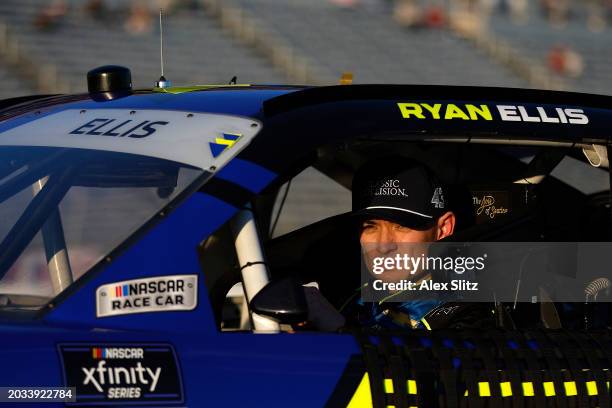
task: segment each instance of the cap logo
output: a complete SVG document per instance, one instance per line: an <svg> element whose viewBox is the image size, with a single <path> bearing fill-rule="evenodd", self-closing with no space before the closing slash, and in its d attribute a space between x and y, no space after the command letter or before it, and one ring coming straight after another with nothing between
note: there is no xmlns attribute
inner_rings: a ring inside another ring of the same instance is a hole
<svg viewBox="0 0 612 408"><path fill-rule="evenodd" d="M435 190L430 203L434 204L435 208L439 208L442 209L445 207L445 203L442 188L438 186Z"/></svg>
<svg viewBox="0 0 612 408"><path fill-rule="evenodd" d="M407 197L406 189L400 187L400 180L396 179L388 179L380 181L371 183L368 188L368 192L370 196L400 196Z"/></svg>

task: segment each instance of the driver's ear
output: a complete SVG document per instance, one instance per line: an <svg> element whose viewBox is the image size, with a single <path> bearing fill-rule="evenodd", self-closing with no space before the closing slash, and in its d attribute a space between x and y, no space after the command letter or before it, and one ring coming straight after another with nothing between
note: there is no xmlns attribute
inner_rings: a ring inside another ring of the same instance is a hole
<svg viewBox="0 0 612 408"><path fill-rule="evenodd" d="M436 240L440 240L449 236L453 234L455 226L456 220L455 214L449 211L444 214L438 219L437 226L437 235Z"/></svg>

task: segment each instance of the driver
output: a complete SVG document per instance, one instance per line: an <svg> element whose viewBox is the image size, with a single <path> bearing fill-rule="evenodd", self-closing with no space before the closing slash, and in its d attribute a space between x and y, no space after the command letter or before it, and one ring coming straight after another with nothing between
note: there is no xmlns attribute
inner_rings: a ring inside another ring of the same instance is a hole
<svg viewBox="0 0 612 408"><path fill-rule="evenodd" d="M392 157L370 162L357 171L353 179L352 194L352 215L359 226L359 238L363 257L366 265L370 265L375 257L393 257L404 248L410 248L449 237L455 231L456 215L447 206L444 186L432 172L422 164L401 157ZM357 325L378 329L401 329L479 327L493 327L495 322L487 304L451 302L448 298L434 296L406 301L394 301L393 297L403 292L397 290L378 302L365 302L359 298L360 290L340 308L341 315L313 288L305 288L310 311L309 322L321 330L337 329L343 326ZM410 271L396 269L386 271L377 277L387 282L397 282L405 278L418 283L431 279L431 275L422 270L410 275Z"/></svg>

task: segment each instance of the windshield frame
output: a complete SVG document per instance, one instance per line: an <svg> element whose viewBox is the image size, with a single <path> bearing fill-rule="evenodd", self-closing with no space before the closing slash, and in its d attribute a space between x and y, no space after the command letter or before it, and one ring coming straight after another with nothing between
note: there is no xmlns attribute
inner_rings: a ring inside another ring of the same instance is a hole
<svg viewBox="0 0 612 408"><path fill-rule="evenodd" d="M193 180L191 184L184 189L125 239L123 240L96 263L91 266L80 278L76 280L66 289L55 296L46 304L36 311L33 317L36 319L42 319L48 313L83 287L87 285L89 281L93 279L106 268L105 267L121 254L136 243L147 233L190 196L198 192L204 184L208 182L213 175L210 171L202 170L202 173Z"/></svg>
<svg viewBox="0 0 612 408"><path fill-rule="evenodd" d="M0 258L2 264L12 264L42 229L45 223L54 211L58 211L60 203L73 186L70 181L77 177L75 171L79 164L86 160L88 155L82 153L88 151L79 148L71 149L62 148L59 154L53 156L54 160L50 161L44 166L36 166L33 170L37 174L28 176L29 171L23 172L27 182L16 179L23 178L21 173L6 182L19 186L21 191L31 185L30 178L38 178L32 184L48 176L47 182L25 207L0 244L4 248L10 251ZM39 319L86 284L91 279L98 275L105 267L121 253L132 245L176 208L181 202L199 190L215 174L208 169L198 168L185 163L173 162L177 166L197 170L198 174L189 182L171 199L149 216L134 230L117 244L107 251L78 278L68 285L64 290L43 298L49 301L39 303L34 311L33 305L9 305L5 308L0 308L0 316L12 319ZM57 163L57 159L67 155L76 156L75 162L68 166ZM0 275L0 280L11 268L7 267ZM154 160L164 160L153 157L142 156ZM30 216L34 213L36 215L35 220ZM13 196L8 194L7 199Z"/></svg>

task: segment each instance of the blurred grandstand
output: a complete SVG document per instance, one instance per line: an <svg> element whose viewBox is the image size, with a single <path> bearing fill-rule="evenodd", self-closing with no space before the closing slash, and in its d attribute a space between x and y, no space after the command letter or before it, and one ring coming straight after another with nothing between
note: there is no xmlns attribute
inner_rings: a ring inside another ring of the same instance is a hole
<svg viewBox="0 0 612 408"><path fill-rule="evenodd" d="M124 65L131 69L135 88L150 88L159 76L159 34L156 15L159 8L165 9L165 75L174 85L226 83L236 75L239 83L280 83L335 84L345 70L354 73L354 83L399 83L551 88L600 93L612 93L612 75L607 48L612 35L608 26L612 2L604 0L282 0L3 0L0 5L0 98L37 93L83 92L86 88L85 75L92 67L108 64ZM350 202L348 190L333 196L340 197L316 208L306 207L307 196L330 196L340 188L311 168L294 180L276 234L281 233L313 220L347 210Z"/></svg>

